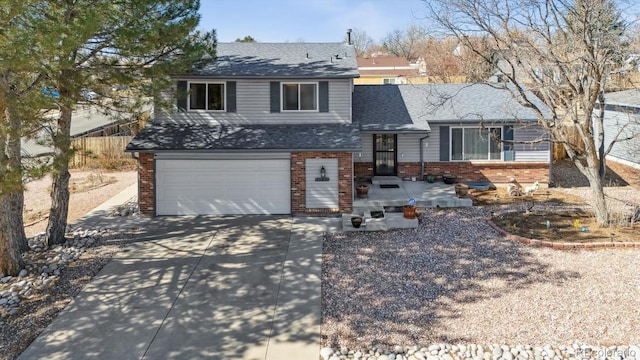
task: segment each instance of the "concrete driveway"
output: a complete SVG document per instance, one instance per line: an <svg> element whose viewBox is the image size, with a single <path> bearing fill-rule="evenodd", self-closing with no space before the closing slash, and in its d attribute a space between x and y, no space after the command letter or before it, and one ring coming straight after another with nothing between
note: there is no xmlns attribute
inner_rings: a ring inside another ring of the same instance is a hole
<svg viewBox="0 0 640 360"><path fill-rule="evenodd" d="M117 254L20 357L21 359L44 358L83 359L89 357L105 359L211 358L216 359L280 359L284 358L315 359L319 358L322 233L337 224L336 219L251 216L237 217L163 217L151 220L136 237L136 241Z"/></svg>

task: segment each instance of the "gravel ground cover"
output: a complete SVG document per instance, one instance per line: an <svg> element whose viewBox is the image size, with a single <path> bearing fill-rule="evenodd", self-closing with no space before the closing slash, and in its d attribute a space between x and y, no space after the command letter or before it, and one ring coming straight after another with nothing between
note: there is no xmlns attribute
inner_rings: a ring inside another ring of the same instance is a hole
<svg viewBox="0 0 640 360"><path fill-rule="evenodd" d="M374 233L328 234L323 244L322 335L323 346L339 349L391 349L395 346L429 346L433 344L523 344L542 347L547 344L572 346L576 343L600 346L640 344L640 252L634 250L564 251L527 247L504 239L485 223L491 207L463 209L429 210L420 215L419 229Z"/></svg>
<svg viewBox="0 0 640 360"><path fill-rule="evenodd" d="M131 233L100 229L80 230L71 234L65 244L49 247L43 242L44 236L38 235L29 240L31 250L22 255L26 266L18 277L0 277L0 359L16 359L42 331L120 249L132 239Z"/></svg>

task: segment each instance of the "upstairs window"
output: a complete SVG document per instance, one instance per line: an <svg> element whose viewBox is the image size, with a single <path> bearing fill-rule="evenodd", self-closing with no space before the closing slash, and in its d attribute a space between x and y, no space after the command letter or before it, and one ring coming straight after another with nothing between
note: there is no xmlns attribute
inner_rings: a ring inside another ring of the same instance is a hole
<svg viewBox="0 0 640 360"><path fill-rule="evenodd" d="M189 110L225 111L225 83L201 83L191 82L189 85Z"/></svg>
<svg viewBox="0 0 640 360"><path fill-rule="evenodd" d="M500 140L502 139L502 128L498 127L492 128L460 127L455 127L451 129L451 161L458 161L487 160L501 160L502 156L502 148Z"/></svg>
<svg viewBox="0 0 640 360"><path fill-rule="evenodd" d="M282 111L318 111L318 83L282 83Z"/></svg>
<svg viewBox="0 0 640 360"><path fill-rule="evenodd" d="M396 84L396 78L383 78L383 84Z"/></svg>

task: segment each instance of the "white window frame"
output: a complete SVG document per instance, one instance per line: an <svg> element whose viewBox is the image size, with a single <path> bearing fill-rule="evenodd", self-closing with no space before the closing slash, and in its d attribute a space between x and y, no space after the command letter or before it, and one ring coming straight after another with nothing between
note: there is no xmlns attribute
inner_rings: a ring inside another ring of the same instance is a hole
<svg viewBox="0 0 640 360"><path fill-rule="evenodd" d="M394 78L384 78L382 79L382 83L385 85L396 85L397 83L397 78L393 77ZM385 82L386 81L388 82Z"/></svg>
<svg viewBox="0 0 640 360"><path fill-rule="evenodd" d="M187 88L189 93L187 99L187 111L212 112L226 112L226 100L227 96L226 83L225 81L187 81ZM222 109L218 110L218 109L209 110L211 109L191 109L191 84L204 84L206 89L205 94L205 107L208 107L208 92L210 84L219 84L223 85L223 90Z"/></svg>
<svg viewBox="0 0 640 360"><path fill-rule="evenodd" d="M500 142L500 159L489 159L490 153L491 152L487 151L487 159L475 159L471 160L465 159L464 144L464 129L483 129L481 126L450 126L449 131L449 162L497 162L504 161L504 143ZM453 149L452 138L454 129L463 129L463 137L462 142L463 150L462 154L463 159L459 160L453 160ZM489 130L490 133L492 129L500 129L501 140L505 139L504 138L504 128L501 126L485 126L484 128Z"/></svg>
<svg viewBox="0 0 640 360"><path fill-rule="evenodd" d="M299 82L293 81L295 82L280 82L280 108L281 112L319 112L319 106L320 108L319 99L319 82ZM315 94L316 100L315 98L316 109L312 110L304 110L300 109L301 102L300 95L301 94L300 89L300 85L304 84L310 84L315 85ZM284 101L285 103L284 94L284 85L290 85L293 84L298 85L298 110L290 110L284 109Z"/></svg>

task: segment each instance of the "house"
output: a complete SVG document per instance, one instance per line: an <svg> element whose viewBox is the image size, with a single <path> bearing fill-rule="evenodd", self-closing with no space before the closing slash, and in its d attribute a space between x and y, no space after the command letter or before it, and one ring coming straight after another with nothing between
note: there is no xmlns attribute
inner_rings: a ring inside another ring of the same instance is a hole
<svg viewBox="0 0 640 360"><path fill-rule="evenodd" d="M340 43L218 43L216 61L186 76L175 78L175 90L168 96L176 102L173 110L155 113L154 117L125 148L138 158L140 211L146 215L201 214L315 214L348 213L353 209L355 179L379 176L417 177L425 173L457 175L460 180L506 182L515 175L522 182L548 182L549 144L518 145L488 141L487 131L503 139L525 140L543 137L532 113L522 107L505 91L486 85L353 85L359 74L353 46Z"/></svg>
<svg viewBox="0 0 640 360"><path fill-rule="evenodd" d="M406 58L393 55L376 55L378 54L367 57L358 57L357 61L360 77L354 80L355 84L368 84L372 85L377 84L406 84L411 79L419 76L418 64L412 65Z"/></svg>
<svg viewBox="0 0 640 360"><path fill-rule="evenodd" d="M353 120L360 128L362 148L354 157L354 166L356 177L366 179L376 176L394 175L403 178L415 177L421 179L427 174L456 176L459 181L507 183L513 176L523 183L535 182L548 183L549 179L550 145L542 129L534 112L520 105L506 88L484 84L426 84L387 86L360 85L355 87L353 97L354 108ZM491 140L490 132L496 138L504 141ZM538 101L539 106L544 109L544 105Z"/></svg>
<svg viewBox="0 0 640 360"><path fill-rule="evenodd" d="M640 170L640 90L636 89L628 90L610 93L605 94L605 114L603 123L604 129L604 142L606 150L615 139L616 141L607 157L608 160L633 169ZM593 115L598 116L599 110L596 109ZM596 128L595 134L598 133Z"/></svg>
<svg viewBox="0 0 640 360"><path fill-rule="evenodd" d="M353 79L359 76L354 47L341 43L218 43L217 60L187 76L176 78L174 111L154 114L154 119L131 141L125 150L137 154L139 170L139 204L141 213L152 215L187 214L261 214L334 213L351 211L353 195L353 153L361 150L359 130L351 121Z"/></svg>

